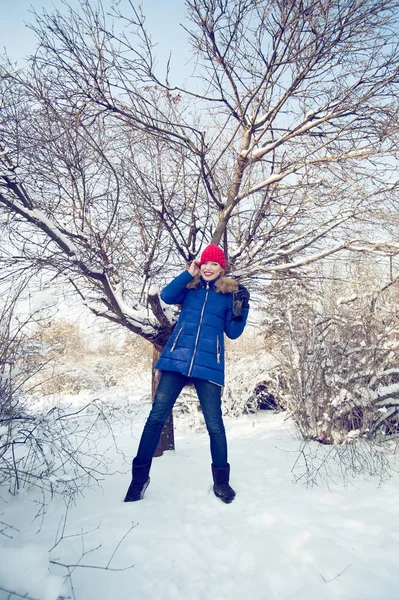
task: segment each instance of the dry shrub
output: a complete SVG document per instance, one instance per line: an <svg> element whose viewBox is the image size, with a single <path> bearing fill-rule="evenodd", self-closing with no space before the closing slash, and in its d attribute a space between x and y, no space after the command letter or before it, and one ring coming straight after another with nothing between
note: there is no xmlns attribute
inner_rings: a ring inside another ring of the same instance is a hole
<svg viewBox="0 0 399 600"><path fill-rule="evenodd" d="M131 334L127 337L114 331L105 335L95 347L89 345L89 337L83 332L79 326L64 321L52 323L50 327L33 336L33 340L42 348L46 348L46 355L53 357L51 363L45 368L41 370L35 382L36 386L35 393L46 394L77 394L85 390L100 391L105 388L131 384L135 381L141 384L143 380L149 383L152 360L152 346L140 337ZM41 356L39 352L34 360L39 360Z"/></svg>
<svg viewBox="0 0 399 600"><path fill-rule="evenodd" d="M46 351L58 356L78 358L84 355L87 351L87 341L80 326L74 323L69 322L65 320L51 321L40 326L37 330L30 338L32 344L36 343L41 352Z"/></svg>

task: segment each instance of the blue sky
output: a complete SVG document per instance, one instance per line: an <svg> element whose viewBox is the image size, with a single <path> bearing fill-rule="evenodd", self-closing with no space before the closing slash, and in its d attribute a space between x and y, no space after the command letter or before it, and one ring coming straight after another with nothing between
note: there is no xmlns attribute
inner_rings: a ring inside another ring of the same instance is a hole
<svg viewBox="0 0 399 600"><path fill-rule="evenodd" d="M187 35L180 25L185 15L185 5L184 0L142 0L134 4L141 4L143 12L146 16L147 28L151 35L153 42L158 42L157 53L158 61L160 65L165 62L170 51L172 51L172 74L180 79L184 78L183 73L190 74L192 68L186 66L190 56L190 52L187 42ZM32 13L32 3L39 14L43 8L50 12L54 6L62 11L62 2L55 0L41 0L33 2L29 0L2 0L2 15L0 23L0 46L2 50L5 48L9 57L15 62L21 64L26 56L34 52L36 41L33 33L25 24L34 21ZM110 6L112 0L103 0L103 7ZM73 6L78 6L78 0L67 0Z"/></svg>

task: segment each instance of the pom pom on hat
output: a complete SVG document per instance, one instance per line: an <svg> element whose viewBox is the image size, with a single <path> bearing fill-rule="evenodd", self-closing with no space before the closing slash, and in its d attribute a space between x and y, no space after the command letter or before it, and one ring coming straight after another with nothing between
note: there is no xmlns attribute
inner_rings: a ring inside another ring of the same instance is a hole
<svg viewBox="0 0 399 600"><path fill-rule="evenodd" d="M199 262L199 266L207 262L218 262L224 270L226 267L226 260L224 251L220 247L215 244L211 244L205 248L201 255L200 261Z"/></svg>

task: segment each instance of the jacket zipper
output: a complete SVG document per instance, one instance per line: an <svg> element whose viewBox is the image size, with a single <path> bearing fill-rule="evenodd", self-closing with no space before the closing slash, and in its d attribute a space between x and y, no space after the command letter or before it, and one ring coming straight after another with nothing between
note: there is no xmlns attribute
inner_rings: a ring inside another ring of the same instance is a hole
<svg viewBox="0 0 399 600"><path fill-rule="evenodd" d="M180 335L182 331L183 327L181 327L178 332L175 338L171 348L171 351L174 351L175 348Z"/></svg>
<svg viewBox="0 0 399 600"><path fill-rule="evenodd" d="M217 363L220 364L221 350L219 339L219 337L217 334Z"/></svg>
<svg viewBox="0 0 399 600"><path fill-rule="evenodd" d="M192 357L190 365L187 376L191 376L191 374L195 357L197 349L198 341L204 313L209 293L209 282L207 282L206 287L206 294L205 298L201 312L199 325L198 328Z"/></svg>

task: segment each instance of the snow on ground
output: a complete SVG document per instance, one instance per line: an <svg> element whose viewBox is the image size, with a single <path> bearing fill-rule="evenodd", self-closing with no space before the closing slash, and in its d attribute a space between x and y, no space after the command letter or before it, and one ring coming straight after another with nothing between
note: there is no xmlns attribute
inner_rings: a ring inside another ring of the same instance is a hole
<svg viewBox="0 0 399 600"><path fill-rule="evenodd" d="M399 565L398 492L399 476L395 475L381 486L379 479L356 480L346 487L338 482L331 486L307 488L294 483L291 470L300 444L293 427L284 414L261 413L225 421L229 442L231 482L238 495L232 505L225 505L212 494L207 433L190 431L185 418L176 419L176 450L154 460L150 484L143 501L126 504L122 501L130 480L128 460L134 455L149 406L138 403L125 422L117 418L114 431L120 452L113 452L111 469L114 474L105 478L100 486L87 489L68 509L60 497L46 505L44 518L40 509L41 497L32 490L12 497L3 489L0 498L0 520L7 525L0 528L0 587L37 600L55 600L59 597L81 600L217 600L250 598L254 600L398 600L397 575ZM71 565L78 563L89 566L72 570L72 579L64 582L67 568L49 564L50 560ZM18 598L2 591L0 598ZM104 434L104 448L110 445ZM108 566L115 571L94 568Z"/></svg>

